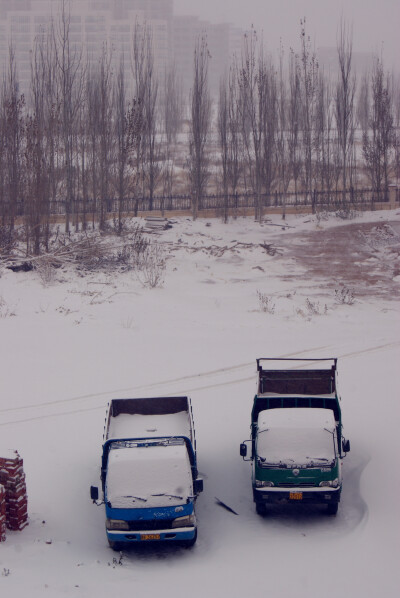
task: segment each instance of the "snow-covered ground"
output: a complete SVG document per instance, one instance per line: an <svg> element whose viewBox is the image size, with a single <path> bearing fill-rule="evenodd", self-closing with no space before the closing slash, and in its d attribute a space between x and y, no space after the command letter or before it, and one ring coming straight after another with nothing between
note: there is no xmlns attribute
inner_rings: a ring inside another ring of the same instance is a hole
<svg viewBox="0 0 400 598"><path fill-rule="evenodd" d="M8 532L6 543L0 545L0 594L8 598L75 595L103 597L117 595L175 596L282 597L392 598L398 596L400 540L400 406L399 365L400 361L399 260L400 211L370 213L348 222L291 216L260 225L248 217L224 225L217 220L175 219L173 227L156 238L170 250L163 288L144 288L133 272L95 272L82 277L69 266L57 271L55 282L45 287L36 272L18 273L0 269L0 447L17 448L24 460L28 489L30 525L21 532ZM192 398L198 447L199 468L204 478L204 492L198 500L199 539L194 549L144 545L123 552L121 556L108 548L104 528L104 509L91 504L88 486L98 482L103 429L107 403L111 398L189 394ZM344 488L337 518L316 510L297 507L274 511L262 519L256 514L252 500L250 465L239 457L239 443L249 437L250 413L255 387L256 357L337 357L345 436L351 440L351 451L344 461ZM231 506L239 515L226 511L215 501L216 497ZM279 250L271 256L265 248L271 246Z"/></svg>

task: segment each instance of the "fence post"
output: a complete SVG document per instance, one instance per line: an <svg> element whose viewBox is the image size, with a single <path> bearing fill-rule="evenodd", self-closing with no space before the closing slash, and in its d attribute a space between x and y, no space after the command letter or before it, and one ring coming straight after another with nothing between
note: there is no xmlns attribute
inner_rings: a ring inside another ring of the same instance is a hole
<svg viewBox="0 0 400 598"><path fill-rule="evenodd" d="M389 200L390 208L392 208L392 209L396 207L396 197L398 193L398 189L397 185L393 184L390 184L389 187Z"/></svg>

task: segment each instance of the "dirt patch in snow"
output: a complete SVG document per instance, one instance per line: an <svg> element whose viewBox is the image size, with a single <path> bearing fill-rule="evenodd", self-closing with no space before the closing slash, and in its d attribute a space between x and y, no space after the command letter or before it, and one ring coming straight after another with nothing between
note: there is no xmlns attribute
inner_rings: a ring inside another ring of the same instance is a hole
<svg viewBox="0 0 400 598"><path fill-rule="evenodd" d="M357 296L372 296L395 300L400 296L399 276L400 272L400 222L395 222L390 225L378 221L374 223L358 223L293 235L279 245L286 246L285 255L295 261L302 268L302 280L323 279L325 288L334 289L339 285L344 285L354 290Z"/></svg>

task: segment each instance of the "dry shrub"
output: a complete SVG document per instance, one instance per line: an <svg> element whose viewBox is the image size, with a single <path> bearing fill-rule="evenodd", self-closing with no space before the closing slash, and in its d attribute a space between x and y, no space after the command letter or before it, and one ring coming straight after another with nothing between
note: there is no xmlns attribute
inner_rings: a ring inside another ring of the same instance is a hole
<svg viewBox="0 0 400 598"><path fill-rule="evenodd" d="M138 277L144 287L153 288L162 286L165 278L166 266L166 257L164 249L158 244L150 244L141 257L141 263L139 264Z"/></svg>
<svg viewBox="0 0 400 598"><path fill-rule="evenodd" d="M6 318L15 315L15 313L11 310L9 306L2 296L0 294L0 318Z"/></svg>
<svg viewBox="0 0 400 598"><path fill-rule="evenodd" d="M272 300L273 299L266 294L258 290L257 289L257 294L259 302L259 306L261 311L271 314L275 314L275 305Z"/></svg>
<svg viewBox="0 0 400 598"><path fill-rule="evenodd" d="M54 265L50 259L46 259L46 256L42 256L44 257L34 261L34 269L37 273L40 279L43 286L45 287L49 286L55 282L55 275L56 269Z"/></svg>
<svg viewBox="0 0 400 598"><path fill-rule="evenodd" d="M342 287L337 289L335 289L335 301L340 304L345 305L353 305L355 301L355 296L353 290L345 286Z"/></svg>
<svg viewBox="0 0 400 598"><path fill-rule="evenodd" d="M151 243L144 237L143 230L139 225L135 224L132 230L121 248L117 251L116 258L117 262L124 266L125 270L134 270L140 268L143 261L145 259L146 253Z"/></svg>

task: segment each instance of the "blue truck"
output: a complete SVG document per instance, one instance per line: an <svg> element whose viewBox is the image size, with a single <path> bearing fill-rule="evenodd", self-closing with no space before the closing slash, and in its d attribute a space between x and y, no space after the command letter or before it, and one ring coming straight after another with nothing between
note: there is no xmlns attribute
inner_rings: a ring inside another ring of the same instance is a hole
<svg viewBox="0 0 400 598"><path fill-rule="evenodd" d="M329 514L336 515L342 491L342 460L350 448L350 442L344 438L340 402L337 385L337 359L286 359L262 358L257 360L257 391L253 401L251 417L251 438L240 445L240 453L243 458L252 462L252 478L253 496L257 513L264 516L269 506L288 503L325 505Z"/></svg>
<svg viewBox="0 0 400 598"><path fill-rule="evenodd" d="M119 550L128 544L144 542L177 542L188 547L195 544L197 537L197 524L195 510L196 498L203 489L203 480L198 477L195 434L191 404L189 396L115 399L110 402L106 419L101 466L101 499L99 487L91 486L90 493L92 501L105 503L107 540L112 549Z"/></svg>

